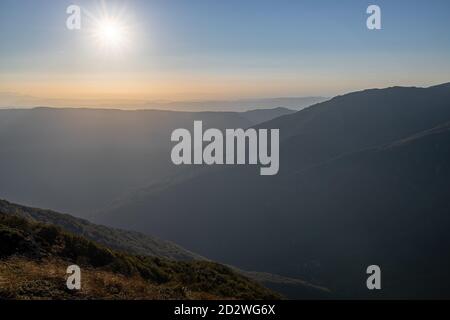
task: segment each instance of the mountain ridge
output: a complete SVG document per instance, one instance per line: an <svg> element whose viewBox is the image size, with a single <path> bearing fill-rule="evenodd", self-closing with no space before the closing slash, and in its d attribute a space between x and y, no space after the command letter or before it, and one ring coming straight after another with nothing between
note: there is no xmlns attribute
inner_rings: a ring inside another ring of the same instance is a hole
<svg viewBox="0 0 450 320"><path fill-rule="evenodd" d="M68 232L74 233L113 249L135 254L178 260L206 260L206 258L191 252L171 242L153 237L137 232L105 227L105 226L94 224L85 219L76 218L68 214L63 214L50 210L46 210L14 204L0 199L0 214L12 214L32 221L60 226Z"/></svg>

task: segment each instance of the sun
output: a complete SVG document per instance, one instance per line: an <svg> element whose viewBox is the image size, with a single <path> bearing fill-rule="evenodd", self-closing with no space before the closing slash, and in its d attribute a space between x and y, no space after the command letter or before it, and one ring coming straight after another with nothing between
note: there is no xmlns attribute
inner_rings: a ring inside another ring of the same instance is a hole
<svg viewBox="0 0 450 320"><path fill-rule="evenodd" d="M120 6L118 4L112 5L104 0L99 0L96 4L95 10L91 11L83 7L83 12L88 16L87 33L103 54L105 56L111 57L120 56L129 51L133 42L135 42L134 36L135 30L135 22L134 15L132 15L124 4Z"/></svg>
<svg viewBox="0 0 450 320"><path fill-rule="evenodd" d="M94 33L94 36L99 44L104 48L114 50L122 49L126 46L127 38L127 27L125 23L116 18L110 17L105 17L97 21Z"/></svg>

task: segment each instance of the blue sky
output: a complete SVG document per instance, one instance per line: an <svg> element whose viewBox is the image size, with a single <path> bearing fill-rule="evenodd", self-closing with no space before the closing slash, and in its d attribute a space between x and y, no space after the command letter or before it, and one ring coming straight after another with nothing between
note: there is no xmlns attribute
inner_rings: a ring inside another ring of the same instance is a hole
<svg viewBox="0 0 450 320"><path fill-rule="evenodd" d="M393 85L427 85L450 81L450 1L439 0L381 1L344 0L340 1L242 0L215 1L211 0L140 0L106 1L108 11L112 14L122 8L126 9L123 21L129 28L127 47L119 53L98 50L89 35L88 24L83 16L83 30L72 32L65 29L66 9L70 4L76 4L96 15L99 11L100 0L1 0L0 5L0 91L67 99L76 97L114 97L144 99L196 99L318 95L328 96L369 87L381 87ZM366 8L371 4L380 5L382 12L382 30L372 32L366 28Z"/></svg>

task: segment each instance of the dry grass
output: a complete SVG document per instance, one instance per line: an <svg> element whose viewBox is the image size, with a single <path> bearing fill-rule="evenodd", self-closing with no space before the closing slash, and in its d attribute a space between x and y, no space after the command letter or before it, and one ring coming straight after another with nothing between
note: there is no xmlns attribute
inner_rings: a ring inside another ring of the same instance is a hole
<svg viewBox="0 0 450 320"><path fill-rule="evenodd" d="M82 269L82 288L79 292L67 290L66 283L67 276L65 272L69 264L61 260L45 260L38 262L18 257L13 257L6 260L0 261L0 298L5 299L31 300L66 299L79 299L83 300L90 299L113 300L157 300L180 299L194 300L201 299L219 299L219 297L204 292L192 292L183 287L169 284L159 285L153 284L138 276L127 277L119 274L93 269Z"/></svg>

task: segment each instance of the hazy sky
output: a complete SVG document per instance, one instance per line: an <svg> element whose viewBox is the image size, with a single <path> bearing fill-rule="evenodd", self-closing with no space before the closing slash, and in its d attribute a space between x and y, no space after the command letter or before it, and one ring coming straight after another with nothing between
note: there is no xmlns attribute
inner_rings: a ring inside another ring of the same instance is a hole
<svg viewBox="0 0 450 320"><path fill-rule="evenodd" d="M450 81L450 0L409 0L381 1L343 0L339 1L265 0L141 0L105 1L110 16L120 16L120 26L127 29L121 34L127 38L119 47L104 47L94 35L97 27L88 16L82 15L82 31L69 31L66 27L66 8L71 4L76 4L98 17L102 11L100 0L0 0L0 92L63 99L162 99L169 100L204 99L235 99L253 97L332 95L369 87L383 87L393 85L413 85L424 86ZM371 4L380 5L382 12L382 31L371 31L366 28L366 8Z"/></svg>

